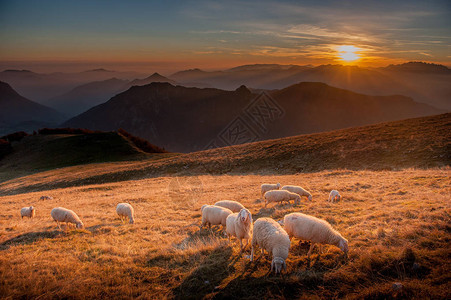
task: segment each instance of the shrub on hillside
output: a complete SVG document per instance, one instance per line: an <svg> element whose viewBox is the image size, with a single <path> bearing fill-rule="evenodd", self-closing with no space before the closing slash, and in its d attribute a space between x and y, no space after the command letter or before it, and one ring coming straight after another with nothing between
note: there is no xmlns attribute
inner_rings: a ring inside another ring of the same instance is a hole
<svg viewBox="0 0 451 300"><path fill-rule="evenodd" d="M102 131L97 131L81 128L43 128L38 130L38 133L43 135L56 134L86 134L99 133Z"/></svg>
<svg viewBox="0 0 451 300"><path fill-rule="evenodd" d="M4 139L0 139L0 159L1 159L8 154L12 152L13 149L12 148L11 143Z"/></svg>
<svg viewBox="0 0 451 300"><path fill-rule="evenodd" d="M117 132L129 140L138 148L143 151L147 153L165 153L169 152L167 151L163 148L161 148L152 144L146 140L142 138L134 136L123 129L121 127Z"/></svg>
<svg viewBox="0 0 451 300"><path fill-rule="evenodd" d="M23 131L19 131L19 132L12 133L4 136L0 138L1 139L11 142L16 141L20 141L23 137L28 136L28 133L27 133Z"/></svg>

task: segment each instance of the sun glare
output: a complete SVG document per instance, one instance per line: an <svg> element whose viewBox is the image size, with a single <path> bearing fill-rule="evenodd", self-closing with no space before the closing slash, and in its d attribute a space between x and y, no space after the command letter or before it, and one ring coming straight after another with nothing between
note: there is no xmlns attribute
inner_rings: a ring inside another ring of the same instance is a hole
<svg viewBox="0 0 451 300"><path fill-rule="evenodd" d="M344 45L338 47L338 55L340 58L342 60L346 62L352 62L358 60L360 57L356 52L360 50L360 49L354 46L350 45Z"/></svg>

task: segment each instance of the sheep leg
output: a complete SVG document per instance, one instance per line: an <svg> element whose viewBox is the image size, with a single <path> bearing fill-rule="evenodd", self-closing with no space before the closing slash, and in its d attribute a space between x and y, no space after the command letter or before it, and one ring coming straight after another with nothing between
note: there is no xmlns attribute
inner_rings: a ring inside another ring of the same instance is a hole
<svg viewBox="0 0 451 300"><path fill-rule="evenodd" d="M239 239L240 245L240 254L243 250L243 246L242 239Z"/></svg>
<svg viewBox="0 0 451 300"><path fill-rule="evenodd" d="M61 230L62 230L61 227L59 223L59 221L54 221L57 223L57 227Z"/></svg>
<svg viewBox="0 0 451 300"><path fill-rule="evenodd" d="M309 250L307 254L308 258L309 260L310 258L310 256L315 245L315 243L311 243L310 249Z"/></svg>
<svg viewBox="0 0 451 300"><path fill-rule="evenodd" d="M246 244L244 245L244 249L248 246L249 242L249 239L246 239Z"/></svg>
<svg viewBox="0 0 451 300"><path fill-rule="evenodd" d="M254 246L252 243L251 254L250 260L252 263L254 256Z"/></svg>

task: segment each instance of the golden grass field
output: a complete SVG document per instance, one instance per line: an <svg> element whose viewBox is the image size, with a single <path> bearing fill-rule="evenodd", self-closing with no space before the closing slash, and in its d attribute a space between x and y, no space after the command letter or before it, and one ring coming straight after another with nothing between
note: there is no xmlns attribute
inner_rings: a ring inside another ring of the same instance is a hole
<svg viewBox="0 0 451 300"><path fill-rule="evenodd" d="M0 197L0 297L4 299L31 298L41 299L126 298L158 299L163 298L201 299L240 297L250 299L273 298L351 298L384 299L388 298L451 299L451 219L451 169L446 167L439 169L409 169L397 171L355 171L343 170L287 175L208 175L177 177L160 177L56 189ZM270 257L263 257L257 252L257 260L251 263L245 256L250 254L249 247L242 256L236 241L230 244L220 231L199 230L201 204L211 204L220 199L240 200L252 212L254 219L265 216L281 219L286 213L298 211L326 219L349 240L349 259L345 259L339 249L333 246L326 246L323 255L315 251L310 262L307 259L308 244L292 241L285 275L270 274ZM303 199L300 206L270 204L265 210L258 187L265 182L301 185L313 193L313 202ZM72 227L60 233L50 216L50 210L58 205L77 211L87 228L77 231ZM135 225L122 224L115 212L117 202L129 202L135 207ZM34 205L37 210L35 219L20 219L20 207ZM338 189L343 197L342 201L333 204L326 201L331 189ZM53 196L54 200L38 200L43 195ZM7 181L1 188L8 190ZM12 185L21 184L13 180Z"/></svg>

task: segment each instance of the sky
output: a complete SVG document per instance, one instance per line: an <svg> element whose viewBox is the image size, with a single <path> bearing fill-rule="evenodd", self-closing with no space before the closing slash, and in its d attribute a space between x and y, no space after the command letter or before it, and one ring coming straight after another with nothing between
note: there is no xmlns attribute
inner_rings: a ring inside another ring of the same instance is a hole
<svg viewBox="0 0 451 300"><path fill-rule="evenodd" d="M426 61L451 66L451 1L290 1L111 1L18 0L12 1L0 0L0 67L7 68L48 69L53 71L65 69L106 67L125 70L150 69L166 71L198 67L204 69L220 69L244 64L265 63L312 65L341 63L375 67L410 61Z"/></svg>

